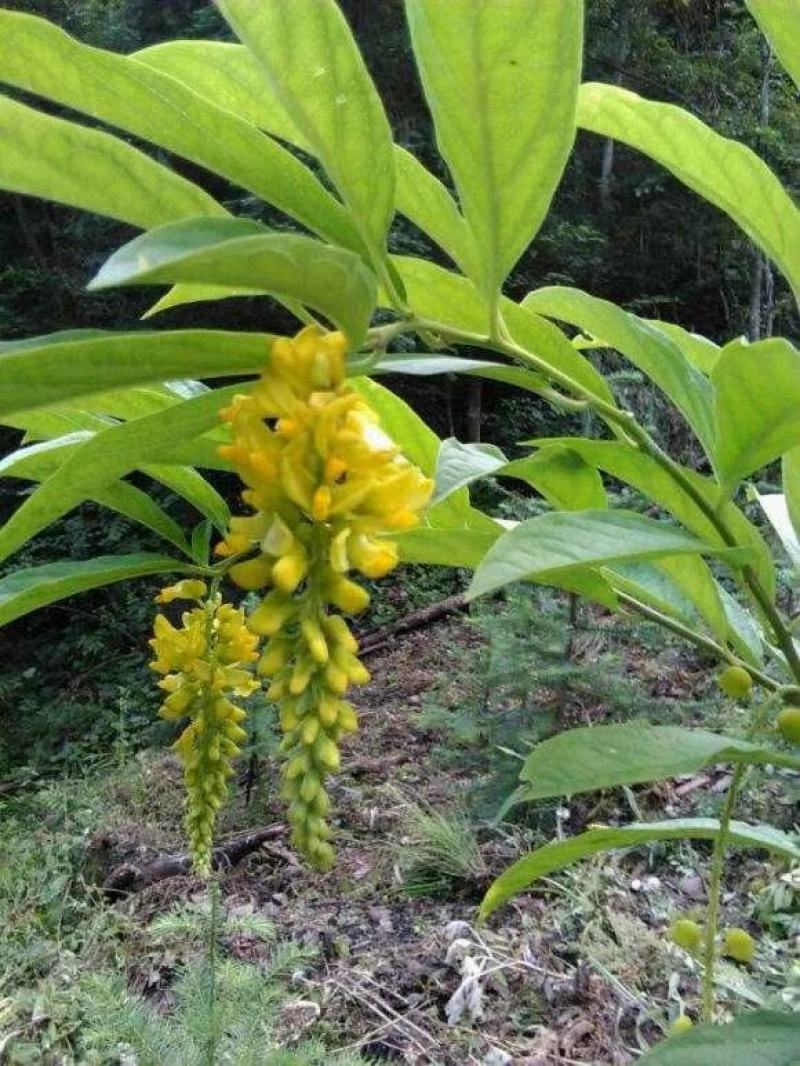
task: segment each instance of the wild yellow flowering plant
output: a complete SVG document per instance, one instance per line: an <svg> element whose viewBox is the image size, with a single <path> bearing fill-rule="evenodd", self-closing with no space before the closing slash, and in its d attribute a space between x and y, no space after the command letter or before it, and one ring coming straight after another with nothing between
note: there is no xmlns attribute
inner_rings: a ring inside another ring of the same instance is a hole
<svg viewBox="0 0 800 1066"><path fill-rule="evenodd" d="M248 620L251 631L267 640L256 671L269 682L266 696L279 705L285 757L283 796L288 803L295 847L317 867L328 868L335 859L325 818L330 804L324 785L326 776L340 767L339 740L357 728L356 712L344 697L351 685L366 684L370 674L357 657L358 645L344 616L358 614L368 606L369 593L346 575L353 571L372 579L383 577L397 565L400 556L390 534L415 526L434 484L402 456L398 447L381 429L377 415L345 379L345 336L310 326L291 339L281 337L272 344L269 365L250 392L236 397L222 416L232 427L234 440L219 451L234 464L246 486L241 498L253 513L232 519L227 537L217 546L217 555L236 558L227 573L245 590L269 590Z"/></svg>
<svg viewBox="0 0 800 1066"><path fill-rule="evenodd" d="M195 871L206 878L210 873L213 835L217 812L227 792L227 779L233 774L232 763L247 735L241 724L247 714L232 698L246 698L260 686L246 667L258 658L258 637L247 628L243 611L223 602L218 592L209 595L204 581L189 579L163 589L156 601L165 605L177 600L194 600L196 605L182 615L180 627L173 626L163 613L156 616L151 644L155 657L150 667L162 676L158 684L167 694L159 713L168 720L191 719L174 745L183 763L187 791L186 825Z"/></svg>

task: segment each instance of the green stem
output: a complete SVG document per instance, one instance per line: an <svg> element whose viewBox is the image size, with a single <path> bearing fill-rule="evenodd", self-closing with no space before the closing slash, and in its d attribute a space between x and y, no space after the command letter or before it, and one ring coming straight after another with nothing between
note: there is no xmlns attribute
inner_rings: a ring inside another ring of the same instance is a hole
<svg viewBox="0 0 800 1066"><path fill-rule="evenodd" d="M215 1066L219 1024L217 1002L217 986L216 982L219 909L219 884L215 876L209 882L209 896L210 906L206 950L208 1013L208 1030L203 1055L203 1066Z"/></svg>
<svg viewBox="0 0 800 1066"><path fill-rule="evenodd" d="M619 601L649 620L669 630L722 660L727 661L746 670L754 681L773 692L779 691L783 686L773 678L744 660L732 655L721 645L709 637L643 603L626 593L616 591Z"/></svg>
<svg viewBox="0 0 800 1066"><path fill-rule="evenodd" d="M748 767L742 764L735 768L720 818L719 832L714 844L707 911L706 934L703 957L702 1002L702 1017L705 1022L712 1022L715 1004L715 977L716 939L719 923L725 854L729 837L730 825L744 775Z"/></svg>

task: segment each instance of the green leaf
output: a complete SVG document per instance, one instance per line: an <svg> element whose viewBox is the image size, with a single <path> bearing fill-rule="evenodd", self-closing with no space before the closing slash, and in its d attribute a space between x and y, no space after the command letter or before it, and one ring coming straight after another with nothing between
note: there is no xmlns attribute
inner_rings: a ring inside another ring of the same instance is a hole
<svg viewBox="0 0 800 1066"><path fill-rule="evenodd" d="M800 1014L757 1011L737 1016L731 1023L696 1026L655 1046L639 1060L642 1066L757 1066L798 1066L798 1049L800 1045Z"/></svg>
<svg viewBox="0 0 800 1066"><path fill-rule="evenodd" d="M119 481L109 483L95 492L91 499L152 530L177 547L188 554L189 549L184 533L178 524L157 504L145 492L126 482ZM42 482L48 477L93 434L87 431L79 431L65 436L19 448L0 459L0 477L13 477Z"/></svg>
<svg viewBox="0 0 800 1066"><path fill-rule="evenodd" d="M480 916L485 919L504 902L528 888L538 879L593 854L601 852L664 840L683 839L715 839L719 832L719 820L708 818L685 818L661 822L635 823L626 826L593 828L577 836L547 844L519 860L495 880L487 892L481 905ZM730 825L729 839L732 846L765 849L795 862L800 857L800 850L787 835L769 826L753 826L735 821Z"/></svg>
<svg viewBox="0 0 800 1066"><path fill-rule="evenodd" d="M124 481L116 481L106 485L96 491L92 498L98 503L151 530L186 554L190 556L190 547L180 526L145 492L135 486Z"/></svg>
<svg viewBox="0 0 800 1066"><path fill-rule="evenodd" d="M588 463L635 488L667 510L690 531L710 543L723 547L725 543L714 525L697 504L652 457L625 443L618 441L592 440L576 437L542 438L532 443L542 446L560 445L575 451ZM774 596L776 581L771 553L759 531L731 501L718 502L718 488L714 482L687 468L682 468L682 473L713 508L718 508L719 514L733 534L737 543L753 550L754 567L769 596Z"/></svg>
<svg viewBox="0 0 800 1066"><path fill-rule="evenodd" d="M800 575L800 540L792 524L785 494L760 494L755 491L755 497L776 533L796 572Z"/></svg>
<svg viewBox="0 0 800 1066"><path fill-rule="evenodd" d="M144 473L158 481L189 502L221 532L226 531L230 520L230 515L227 503L217 490L200 474L190 466L164 463L145 463L140 467Z"/></svg>
<svg viewBox="0 0 800 1066"><path fill-rule="evenodd" d="M580 88L577 117L579 127L621 141L651 156L697 193L729 215L744 231L781 269L795 290L800 290L800 212L770 168L746 146L721 136L681 107L650 101L620 87L587 82Z"/></svg>
<svg viewBox="0 0 800 1066"><path fill-rule="evenodd" d="M394 163L391 132L383 107L336 0L270 0L256 5L248 0L217 0L220 11L260 65L272 91L299 132L323 165L350 211L376 261L383 259L387 231L394 212Z"/></svg>
<svg viewBox="0 0 800 1066"><path fill-rule="evenodd" d="M347 250L326 245L303 235L266 232L259 224L242 219L214 220L199 218L157 228L124 245L108 259L88 287L95 290L121 285L187 282L208 282L234 287L248 284L281 298L297 300L318 310L348 333L352 347L357 347L364 335L376 298L375 278L358 256Z"/></svg>
<svg viewBox="0 0 800 1066"><path fill-rule="evenodd" d="M173 406L166 417L163 411L127 422L113 424L96 433L68 457L66 461L29 496L0 529L0 560L6 558L37 533L109 484L123 477L135 468L147 469L148 462L159 463L167 449L184 444L217 424L220 410L238 390L236 385L206 393Z"/></svg>
<svg viewBox="0 0 800 1066"><path fill-rule="evenodd" d="M189 573L194 569L188 564L167 556L145 553L97 557L89 560L56 562L13 572L0 579L0 626L49 604L84 591L120 581L160 573Z"/></svg>
<svg viewBox="0 0 800 1066"><path fill-rule="evenodd" d="M486 329L486 304L469 280L425 260L410 257L392 256L391 261L396 266L405 286L410 307L415 313L445 325L479 334ZM604 378L554 324L505 297L500 304L507 328L518 344L532 351L553 369L569 376L592 393L612 405L614 398Z"/></svg>
<svg viewBox="0 0 800 1066"><path fill-rule="evenodd" d="M649 319L645 322L649 327L664 334L677 345L686 359L705 375L710 374L721 352L720 346L700 335L689 331L673 323L660 320Z"/></svg>
<svg viewBox="0 0 800 1066"><path fill-rule="evenodd" d="M435 475L436 487L434 500L438 502L446 498L457 490L485 477L491 476L508 465L508 460L501 450L494 445L477 443L462 443L454 438L447 438L441 442L437 460Z"/></svg>
<svg viewBox="0 0 800 1066"><path fill-rule="evenodd" d="M495 533L482 529L429 527L425 526L401 534L395 538L399 546L401 557L405 562L448 567L475 569L502 531L498 525Z"/></svg>
<svg viewBox="0 0 800 1066"><path fill-rule="evenodd" d="M53 200L125 222L144 229L185 217L226 215L225 209L198 187L114 136L48 115L0 95L0 189Z"/></svg>
<svg viewBox="0 0 800 1066"><path fill-rule="evenodd" d="M782 477L784 494L789 516L796 534L800 539L800 446L786 452L782 458Z"/></svg>
<svg viewBox="0 0 800 1066"><path fill-rule="evenodd" d="M746 0L747 6L778 57L782 65L792 78L796 86L800 89L800 6L796 0Z"/></svg>
<svg viewBox="0 0 800 1066"><path fill-rule="evenodd" d="M313 155L312 146L303 136L256 60L243 45L207 40L170 40L133 53L130 58L154 68L191 87L193 91L253 125L267 131Z"/></svg>
<svg viewBox="0 0 800 1066"><path fill-rule="evenodd" d="M83 336L71 332L28 339L24 346L0 349L0 415L57 404L67 400L131 386L158 382L187 376L214 377L258 373L267 362L271 337L265 334L228 332L213 330L184 330L172 332L139 331L135 332L91 332Z"/></svg>
<svg viewBox="0 0 800 1066"><path fill-rule="evenodd" d="M475 574L467 596L471 600L519 580L530 579L546 583L553 577L576 568L596 567L621 562L653 559L675 554L726 554L725 550L706 543L666 524L629 511L609 511L553 512L530 519L503 535L489 551ZM734 559L742 557L735 549Z"/></svg>
<svg viewBox="0 0 800 1066"><path fill-rule="evenodd" d="M544 315L570 323L620 352L646 374L674 403L694 430L707 452L711 449L714 437L711 409L711 388L706 377L685 358L679 346L661 331L613 304L572 288L555 286L541 289L526 295L523 306Z"/></svg>
<svg viewBox="0 0 800 1066"><path fill-rule="evenodd" d="M742 338L725 345L710 377L714 388L714 410L716 430L715 461L724 490L728 495L744 477L778 458L800 443L800 352L784 339L772 338L751 344Z"/></svg>
<svg viewBox="0 0 800 1066"><path fill-rule="evenodd" d="M661 780L695 772L707 766L719 763L754 764L769 764L800 769L800 758L759 745L706 731L636 721L631 723L603 725L566 730L537 745L525 759L516 798L520 802L555 796L567 796L621 786Z"/></svg>
<svg viewBox="0 0 800 1066"><path fill-rule="evenodd" d="M347 212L308 169L286 149L246 121L149 65L80 43L46 20L17 12L0 10L0 80L67 106L118 127L207 168L276 207L320 235L358 251L363 245Z"/></svg>
<svg viewBox="0 0 800 1066"><path fill-rule="evenodd" d="M704 560L699 556L672 556L651 564L643 563L624 565L617 564L611 569L603 569L603 574L617 592L627 593L635 599L693 628L698 628L698 620L703 620L724 647L729 641L743 657L753 665L759 665L759 659L753 656L750 648L730 622L722 600L721 589Z"/></svg>
<svg viewBox="0 0 800 1066"><path fill-rule="evenodd" d="M473 277L477 274L476 255L473 236L457 205L444 185L411 154L400 146L395 145L394 154L397 175L396 196L396 209L436 242L450 257L463 273Z"/></svg>
<svg viewBox="0 0 800 1066"><path fill-rule="evenodd" d="M241 46L212 41L171 41L135 53L135 58L167 73L249 122L314 155L316 150L303 135L264 76L254 58ZM472 235L455 202L445 186L411 154L397 144L393 148L396 176L395 207L438 244L466 274L475 273L474 263L475 253Z"/></svg>
<svg viewBox="0 0 800 1066"><path fill-rule="evenodd" d="M472 278L493 306L505 278L536 233L545 216L572 147L582 48L582 4L577 0L530 0L525 4L503 0L405 0L412 43L436 130L438 147L453 176L463 212L476 240L479 273Z"/></svg>
<svg viewBox="0 0 800 1066"><path fill-rule="evenodd" d="M536 393L541 392L547 383L544 376L516 365L447 355L432 355L416 353L389 353L367 369L371 377L386 373L398 373L419 376L431 376L450 373L458 373L499 382Z"/></svg>
<svg viewBox="0 0 800 1066"><path fill-rule="evenodd" d="M607 506L606 494L596 470L583 461L575 452L558 446L543 450L535 456L509 462L500 450L489 444L462 444L452 437L441 443L436 470L436 500L445 499L453 492L487 476L504 476L516 478L533 487L543 495L554 508L566 510L580 510Z"/></svg>

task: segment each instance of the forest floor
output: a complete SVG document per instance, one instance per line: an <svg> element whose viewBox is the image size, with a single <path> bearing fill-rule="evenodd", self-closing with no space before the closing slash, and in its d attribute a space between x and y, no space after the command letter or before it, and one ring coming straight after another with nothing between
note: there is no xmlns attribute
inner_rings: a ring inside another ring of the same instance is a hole
<svg viewBox="0 0 800 1066"><path fill-rule="evenodd" d="M443 736L420 721L421 708L445 691L452 706L472 687L472 657L484 638L458 617L397 639L368 661L374 680L359 696L361 729L347 744L342 769L331 789L338 863L328 874L311 873L296 860L284 832L275 771L266 759L248 799L240 788L222 817L221 838L257 826L275 826L274 835L241 862L219 874L223 915L270 919L281 939L303 946L300 960L288 975L273 1038L288 1049L310 1036L332 1049L349 1048L375 1063L600 1066L633 1062L684 1009L696 1016L699 977L696 961L669 942L665 932L673 916L703 908L708 870L708 846L686 843L597 856L551 878L498 911L484 928L476 926L476 906L492 877L553 832L536 819L497 826L465 815L473 783L468 759L442 758ZM6 924L0 982L0 1061L71 1063L81 1006L67 1002L85 970L116 968L156 1011L170 1011L175 974L198 958L201 947L152 934L154 919L206 902L206 888L190 875L173 876L117 899L104 899L100 887L113 868L183 851L181 770L170 753L146 752L91 771L70 786L52 786L6 799L6 826L0 844L18 872L0 874ZM780 989L794 949L777 901L763 904L764 890L778 879L762 853L738 853L725 895L725 921L752 929L760 943L752 969L721 964L720 1000L730 1010L764 1001L764 987ZM714 813L727 776L722 770L616 794L598 794L550 814L556 833L573 834L590 823ZM654 697L690 701L707 686L707 669L674 644L656 656L629 648L619 669L638 672ZM240 931L223 938L223 950L232 959L259 964L275 949L244 922ZM761 773L748 817L770 814L778 824L792 824L778 782ZM584 701L573 725L603 720L604 708ZM84 1061L138 1062L121 1054ZM434 811L450 819L438 834ZM26 890L16 882L29 863Z"/></svg>

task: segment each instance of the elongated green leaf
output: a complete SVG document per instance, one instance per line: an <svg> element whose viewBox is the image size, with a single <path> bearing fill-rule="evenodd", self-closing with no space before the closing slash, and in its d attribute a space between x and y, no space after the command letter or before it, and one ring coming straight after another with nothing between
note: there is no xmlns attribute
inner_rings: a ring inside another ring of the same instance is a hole
<svg viewBox="0 0 800 1066"><path fill-rule="evenodd" d="M762 494L756 493L756 498L775 531L795 570L800 574L800 541L792 523L784 494Z"/></svg>
<svg viewBox="0 0 800 1066"><path fill-rule="evenodd" d="M532 0L525 4L502 0L405 0L412 43L435 126L439 149L453 176L462 208L476 241L479 272L472 278L493 305L502 283L541 225L572 147L582 48L582 5L579 0Z"/></svg>
<svg viewBox="0 0 800 1066"><path fill-rule="evenodd" d="M800 1043L800 1014L758 1011L740 1015L727 1025L712 1024L693 1027L690 1031L673 1036L653 1048L639 1060L642 1066L757 1066L797 1066Z"/></svg>
<svg viewBox="0 0 800 1066"><path fill-rule="evenodd" d="M789 74L800 90L800 6L796 0L746 0L747 6L785 69Z"/></svg>
<svg viewBox="0 0 800 1066"><path fill-rule="evenodd" d="M800 353L787 340L772 338L751 344L742 338L725 346L712 374L716 431L715 461L724 490L729 494L740 480L800 444Z"/></svg>
<svg viewBox="0 0 800 1066"><path fill-rule="evenodd" d="M198 187L117 138L43 113L0 95L0 189L53 200L145 228L186 217L226 215L225 209Z"/></svg>
<svg viewBox="0 0 800 1066"><path fill-rule="evenodd" d="M693 190L729 215L780 268L796 291L800 289L800 212L769 167L746 146L721 136L682 108L670 104L651 102L621 87L588 82L580 87L577 123L586 130L624 142L652 157Z"/></svg>
<svg viewBox="0 0 800 1066"><path fill-rule="evenodd" d="M89 498L152 530L188 555L189 547L182 529L162 508L143 491L128 483L117 481L101 487ZM15 477L36 481L43 481L57 470L64 461L92 436L91 432L83 431L17 449L0 459L0 477Z"/></svg>
<svg viewBox="0 0 800 1066"><path fill-rule="evenodd" d="M782 478L785 500L790 519L796 535L800 538L800 446L786 452L782 459Z"/></svg>
<svg viewBox="0 0 800 1066"><path fill-rule="evenodd" d="M591 854L664 840L681 839L715 839L719 831L719 821L709 818L685 818L661 822L637 823L619 827L596 827L572 838L551 842L519 860L494 881L487 892L481 905L481 917L485 919L504 902L528 888L541 877L563 868ZM794 861L800 858L800 850L786 834L767 826L752 826L735 820L731 823L729 839L732 845L749 848L766 849Z"/></svg>
<svg viewBox="0 0 800 1066"><path fill-rule="evenodd" d="M332 241L358 250L363 246L346 211L309 170L286 149L252 125L193 91L170 76L135 60L81 44L44 19L3 9L0 13L0 80L73 108L132 133L208 168L279 208L294 219Z"/></svg>
<svg viewBox="0 0 800 1066"><path fill-rule="evenodd" d="M486 325L486 305L469 280L427 261L411 257L392 256L392 260L404 283L411 309L418 314L445 325L480 334ZM506 324L516 343L533 352L550 367L568 376L605 401L614 404L614 398L604 378L554 324L512 301L503 299L500 304Z"/></svg>
<svg viewBox="0 0 800 1066"><path fill-rule="evenodd" d="M711 408L711 388L706 377L685 358L679 346L661 331L611 303L568 287L548 287L529 293L522 305L538 313L570 323L623 354L658 385L682 413L707 451L711 450L714 436Z"/></svg>
<svg viewBox="0 0 800 1066"><path fill-rule="evenodd" d="M241 219L213 220L201 218L157 228L126 244L109 258L89 285L92 290L121 285L185 282L207 282L233 286L249 284L280 297L297 300L319 310L348 333L352 346L360 344L375 304L375 278L357 255L347 250L333 247L297 234L265 232L258 224Z"/></svg>
<svg viewBox="0 0 800 1066"><path fill-rule="evenodd" d="M442 442L438 456L436 472L436 499L440 501L459 489L487 476L505 476L519 479L537 489L553 507L566 510L579 510L605 507L606 495L596 470L583 461L575 452L558 446L543 450L535 456L509 462L500 450L491 445L477 444L463 444L452 437Z"/></svg>
<svg viewBox="0 0 800 1066"><path fill-rule="evenodd" d="M294 120L288 113L254 56L242 45L206 40L172 40L137 51L130 58L168 74L227 111L239 116L252 125L264 129L313 155L313 147L303 136Z"/></svg>
<svg viewBox="0 0 800 1066"><path fill-rule="evenodd" d="M188 573L193 569L188 563L166 556L144 553L125 555L109 555L81 561L64 561L16 571L0 579L0 626L46 605L85 591L120 581L160 573Z"/></svg>
<svg viewBox="0 0 800 1066"><path fill-rule="evenodd" d="M395 163L397 172L396 209L436 242L451 258L464 274L475 277L477 273L475 258L474 238L456 203L445 186L410 153L399 146L395 146Z"/></svg>
<svg viewBox="0 0 800 1066"><path fill-rule="evenodd" d="M136 468L146 468L149 462L158 463L166 450L190 440L217 424L218 412L236 392L236 385L201 395L172 407L167 417L161 412L104 428L85 442L49 477L34 491L0 529L0 560L6 558L33 536L86 499L92 498L99 490Z"/></svg>
<svg viewBox="0 0 800 1066"><path fill-rule="evenodd" d="M171 75L226 109L313 155L315 150L289 115L252 55L242 46L212 41L170 41L135 53L135 58ZM466 274L476 274L474 239L451 195L438 179L407 151L398 145L393 146L396 175L395 207L440 246Z"/></svg>
<svg viewBox="0 0 800 1066"><path fill-rule="evenodd" d="M770 764L800 769L800 758L756 744L706 731L637 721L621 724L603 725L566 730L536 746L526 758L520 775L521 785L517 793L518 802L554 796L566 796L603 789L665 779L691 773L716 763Z"/></svg>
<svg viewBox="0 0 800 1066"><path fill-rule="evenodd" d="M230 518L229 509L224 499L203 476L191 467L164 463L149 463L141 466L142 471L160 482L189 502L221 532L226 531Z"/></svg>
<svg viewBox="0 0 800 1066"><path fill-rule="evenodd" d="M96 502L121 514L130 520L147 527L186 554L190 555L189 545L180 526L146 493L135 486L124 481L116 481L106 485L96 491L93 498Z"/></svg>
<svg viewBox="0 0 800 1066"><path fill-rule="evenodd" d="M336 0L270 0L255 4L248 0L216 0L219 9L262 68L273 94L280 100L287 115L321 161L350 210L376 260L383 258L386 235L394 210L394 163L391 131L381 103Z"/></svg>
<svg viewBox="0 0 800 1066"><path fill-rule="evenodd" d="M403 561L420 564L475 569L502 531L499 525L495 531L459 528L423 527L400 534L397 539Z"/></svg>
<svg viewBox="0 0 800 1066"><path fill-rule="evenodd" d="M672 556L651 564L643 563L624 565L617 564L611 569L604 568L602 573L616 591L626 593L638 602L649 606L695 629L701 628L698 623L703 620L724 647L730 642L744 659L754 665L760 665L759 657L753 655L749 643L743 640L738 630L731 624L722 599L721 589L705 561L699 556Z"/></svg>
<svg viewBox="0 0 800 1066"><path fill-rule="evenodd" d="M542 375L516 365L445 355L433 355L413 353L390 353L369 367L369 374L373 377L386 373L398 373L419 376L431 376L449 373L458 373L511 385L538 394L547 384L547 379Z"/></svg>
<svg viewBox="0 0 800 1066"><path fill-rule="evenodd" d="M546 582L550 577L577 568L595 567L621 562L653 559L676 554L726 554L725 550L711 545L666 524L628 511L553 512L530 519L503 535L489 551L474 576L468 595L471 600L519 580L532 579ZM741 553L734 553L733 559L742 559Z"/></svg>
<svg viewBox="0 0 800 1066"><path fill-rule="evenodd" d="M645 321L649 327L663 333L677 345L687 360L706 375L710 374L721 352L720 346L700 335L689 331L673 323L660 320L649 319Z"/></svg>
<svg viewBox="0 0 800 1066"><path fill-rule="evenodd" d="M267 362L271 337L265 334L228 332L211 330L186 330L173 332L93 332L83 337L70 333L29 339L24 346L8 348L0 352L0 414L47 406L109 390L188 376L232 376L259 372Z"/></svg>
<svg viewBox="0 0 800 1066"><path fill-rule="evenodd" d="M653 458L622 442L589 440L584 438L563 437L559 438L546 438L532 443L544 446L562 445L575 451L587 462L642 492L668 511L689 530L703 539L722 547L725 543L714 525L693 499L677 485ZM717 508L720 516L733 534L738 544L751 548L754 553L753 565L770 597L774 595L776 584L774 567L770 551L758 530L730 500L719 505L717 486L710 480L687 468L682 468L683 475L706 500L711 508Z"/></svg>

